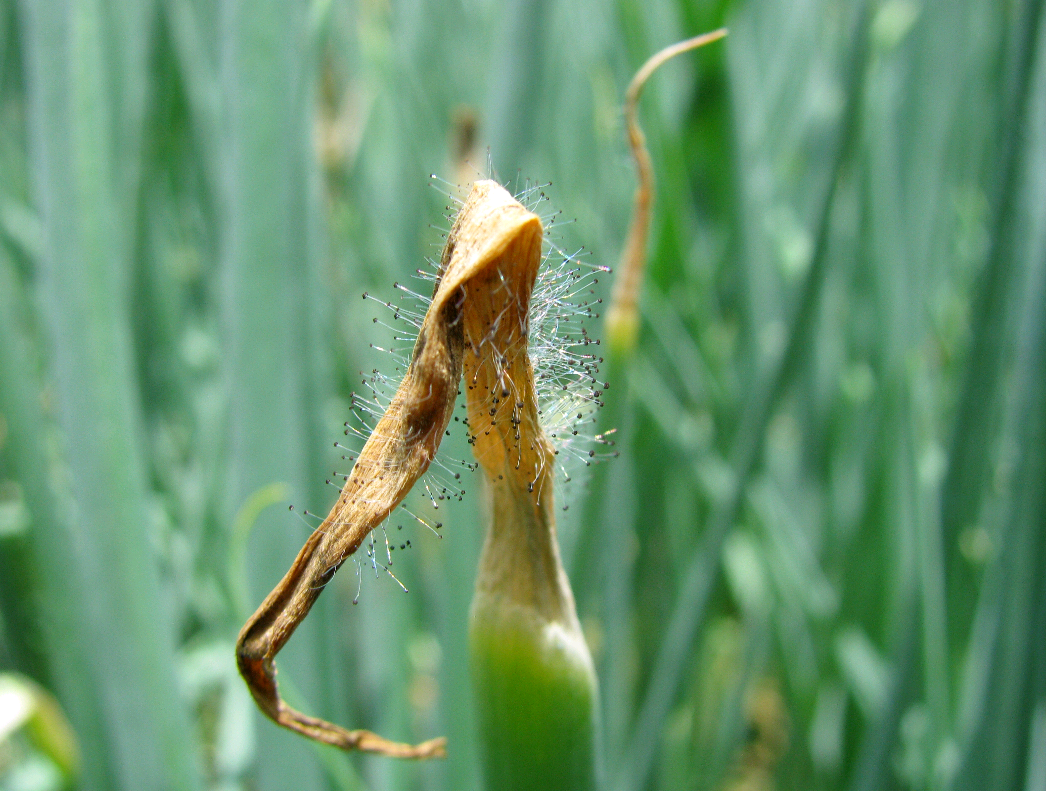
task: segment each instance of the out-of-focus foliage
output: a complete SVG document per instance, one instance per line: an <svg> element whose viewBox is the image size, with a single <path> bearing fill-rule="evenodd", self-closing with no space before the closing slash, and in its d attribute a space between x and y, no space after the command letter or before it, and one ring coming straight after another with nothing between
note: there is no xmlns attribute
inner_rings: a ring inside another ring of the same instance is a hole
<svg viewBox="0 0 1046 791"><path fill-rule="evenodd" d="M659 179L641 338L635 357L614 371L601 427L616 426L620 457L565 486L560 541L600 680L607 789L1041 789L1046 783L1046 33L1041 0L489 1L0 0L0 670L17 670L53 694L71 724L80 757L75 787L87 789L470 789L480 787L466 658L467 615L482 534L475 487L443 514L443 541L404 519L413 550L396 554L397 575L411 591L346 565L280 658L281 684L295 706L407 742L446 734L449 759L416 765L334 753L279 730L259 716L234 670L232 644L240 624L283 573L310 529L285 504L324 512L336 494L324 481L346 464L334 448L360 371L389 366L375 303L437 251L447 198L429 185L429 172L456 183L493 168L508 185L541 180L566 218L558 243L612 266L623 242L634 183L618 107L631 73L660 46L726 24L727 40L667 65L648 85L641 112ZM0 789L59 788L61 772L33 772L37 755L22 735L0 741ZM461 436L452 436L448 454L468 453Z"/></svg>

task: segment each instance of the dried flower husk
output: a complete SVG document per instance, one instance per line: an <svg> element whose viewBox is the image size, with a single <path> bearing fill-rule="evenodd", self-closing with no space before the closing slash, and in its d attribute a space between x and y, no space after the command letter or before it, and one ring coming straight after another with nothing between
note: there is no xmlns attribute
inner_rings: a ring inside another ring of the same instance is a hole
<svg viewBox="0 0 1046 791"><path fill-rule="evenodd" d="M364 730L352 730L300 713L281 700L276 680L275 656L291 636L335 572L401 502L432 461L452 415L467 349L472 354L495 348L511 354L517 371L529 366L525 351L527 305L539 262L543 229L539 218L512 198L499 184L485 180L476 183L449 233L431 303L422 323L407 372L384 414L365 444L332 510L303 546L288 572L242 628L236 647L238 667L260 709L278 724L317 740L348 750L358 750L406 758L425 758L444 755L445 739L434 739L415 746L393 742ZM527 427L537 426L532 375L522 387L512 384L508 389L526 402ZM547 440L535 443L525 452L528 468L540 472L546 465ZM499 459L497 446L476 440L484 470ZM473 366L473 384L490 385L490 373ZM515 382L515 373L501 366L495 384ZM522 342L521 359L515 363L517 342ZM511 325L513 330L504 338L499 329ZM504 403L495 412L505 414Z"/></svg>

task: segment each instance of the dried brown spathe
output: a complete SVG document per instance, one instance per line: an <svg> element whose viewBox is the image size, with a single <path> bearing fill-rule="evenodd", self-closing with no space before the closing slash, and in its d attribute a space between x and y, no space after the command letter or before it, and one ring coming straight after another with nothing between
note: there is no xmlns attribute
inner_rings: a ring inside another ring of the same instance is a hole
<svg viewBox="0 0 1046 791"><path fill-rule="evenodd" d="M307 614L328 581L373 530L398 506L432 461L452 415L462 371L466 370L466 386L475 390L468 409L477 458L490 476L512 471L536 503L544 491L551 499L551 448L538 426L531 365L526 352L528 303L540 262L543 230L540 220L493 181L477 181L449 233L431 303L422 323L407 372L387 410L363 448L332 510L303 546L290 569L241 630L237 643L238 667L259 707L275 722L311 738L337 747L407 758L442 757L446 740L437 738L415 746L393 742L365 730L352 730L297 712L279 697L274 658Z"/></svg>

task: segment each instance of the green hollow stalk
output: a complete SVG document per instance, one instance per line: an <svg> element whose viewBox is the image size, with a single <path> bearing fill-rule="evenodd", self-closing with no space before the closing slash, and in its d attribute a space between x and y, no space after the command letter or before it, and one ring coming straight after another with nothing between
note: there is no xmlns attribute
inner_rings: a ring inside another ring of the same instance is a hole
<svg viewBox="0 0 1046 791"><path fill-rule="evenodd" d="M573 596L559 556L551 495L535 508L508 476L488 483L490 524L480 561L470 625L471 662L487 787L491 791L509 791L595 788L597 685L593 663L576 615Z"/></svg>

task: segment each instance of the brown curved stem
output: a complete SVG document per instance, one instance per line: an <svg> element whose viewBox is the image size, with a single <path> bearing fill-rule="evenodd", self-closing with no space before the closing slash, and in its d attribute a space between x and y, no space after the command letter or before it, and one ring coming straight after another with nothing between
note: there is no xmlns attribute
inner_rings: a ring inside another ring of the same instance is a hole
<svg viewBox="0 0 1046 791"><path fill-rule="evenodd" d="M646 252L654 190L654 176L652 163L638 119L638 102L647 80L665 62L678 55L721 39L727 35L727 30L723 28L666 47L648 59L634 76L626 92L624 110L629 144L636 166L638 183L634 195L633 212L629 230L619 263L607 317L608 333L612 342L621 342L626 350L634 344L638 323L638 299L646 262Z"/></svg>

